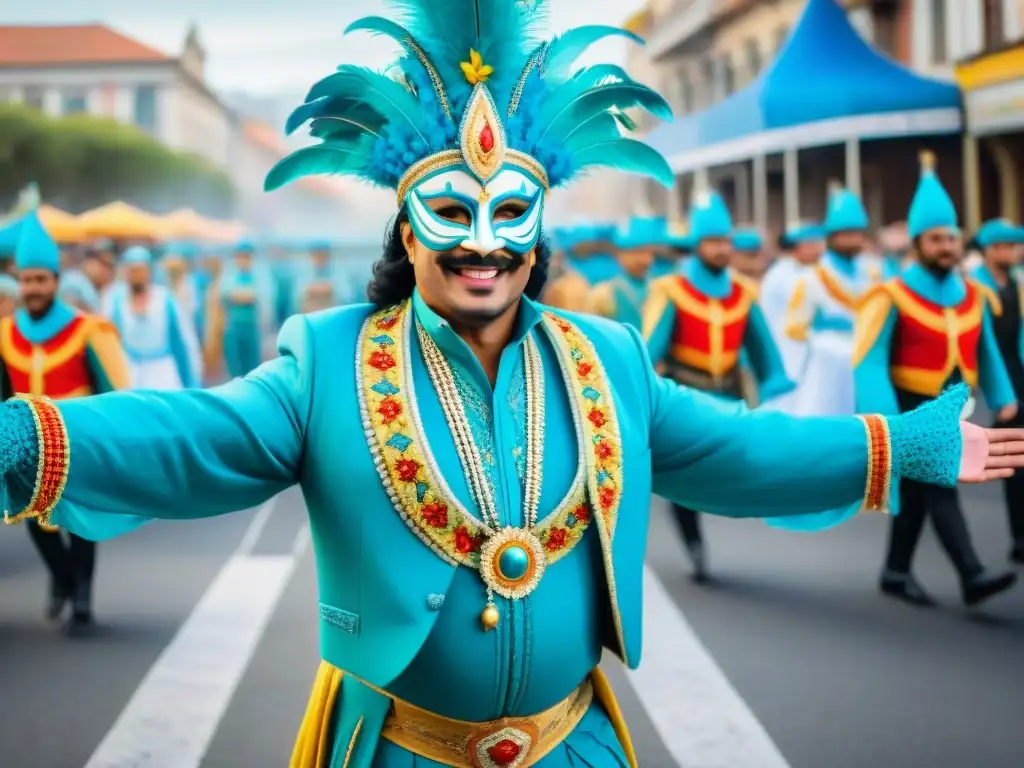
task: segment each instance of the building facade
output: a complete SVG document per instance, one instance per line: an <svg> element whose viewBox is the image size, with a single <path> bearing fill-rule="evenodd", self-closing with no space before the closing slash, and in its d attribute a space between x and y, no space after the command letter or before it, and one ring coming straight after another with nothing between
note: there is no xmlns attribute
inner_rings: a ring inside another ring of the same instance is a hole
<svg viewBox="0 0 1024 768"><path fill-rule="evenodd" d="M179 55L169 55L101 24L69 26L0 26L0 101L28 103L53 116L86 113L134 125L171 149L200 155L229 175L237 192L237 216L252 231L269 231L276 226L292 230L326 221L336 224L345 198L338 183L317 179L304 180L278 195L263 194L263 176L287 152L276 131L264 124L249 121L214 92L205 79L206 54L195 27L188 30Z"/></svg>

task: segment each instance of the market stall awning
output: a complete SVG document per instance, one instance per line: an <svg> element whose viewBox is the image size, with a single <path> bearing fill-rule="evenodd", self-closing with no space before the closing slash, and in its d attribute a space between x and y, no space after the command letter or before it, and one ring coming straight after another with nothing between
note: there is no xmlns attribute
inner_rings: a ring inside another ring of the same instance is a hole
<svg viewBox="0 0 1024 768"><path fill-rule="evenodd" d="M87 239L87 234L83 228L78 217L50 205L44 204L39 207L37 212L40 222L49 235L57 242L61 244L77 243Z"/></svg>
<svg viewBox="0 0 1024 768"><path fill-rule="evenodd" d="M961 97L956 84L923 77L881 54L862 38L836 0L809 0L804 13L773 63L745 88L708 109L662 125L648 136L647 142L666 155L675 171L681 173L786 150L841 143L851 138L872 139L955 133L961 128Z"/></svg>
<svg viewBox="0 0 1024 768"><path fill-rule="evenodd" d="M118 201L83 213L78 219L80 225L88 237L93 238L156 240L161 239L162 233L159 219L126 203Z"/></svg>

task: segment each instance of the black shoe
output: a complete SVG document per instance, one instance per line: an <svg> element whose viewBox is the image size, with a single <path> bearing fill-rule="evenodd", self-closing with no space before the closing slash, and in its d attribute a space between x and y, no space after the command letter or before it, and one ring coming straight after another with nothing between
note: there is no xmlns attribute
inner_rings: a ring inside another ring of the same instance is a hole
<svg viewBox="0 0 1024 768"><path fill-rule="evenodd" d="M51 581L49 597L46 605L45 616L48 621L53 622L59 620L70 597L70 590L55 581Z"/></svg>
<svg viewBox="0 0 1024 768"><path fill-rule="evenodd" d="M687 545L687 548L693 569L692 578L695 583L702 584L707 583L709 579L707 564L707 556L703 544L699 542Z"/></svg>
<svg viewBox="0 0 1024 768"><path fill-rule="evenodd" d="M1009 558L1012 563L1020 565L1024 565L1024 544L1018 544L1011 550Z"/></svg>
<svg viewBox="0 0 1024 768"><path fill-rule="evenodd" d="M962 593L965 604L969 606L977 605L995 595L1010 589L1017 582L1017 573L1010 572L994 575L983 572L962 583Z"/></svg>
<svg viewBox="0 0 1024 768"><path fill-rule="evenodd" d="M879 587L882 594L919 607L930 607L935 605L935 601L929 596L911 574L898 574L891 572L887 572L882 575Z"/></svg>

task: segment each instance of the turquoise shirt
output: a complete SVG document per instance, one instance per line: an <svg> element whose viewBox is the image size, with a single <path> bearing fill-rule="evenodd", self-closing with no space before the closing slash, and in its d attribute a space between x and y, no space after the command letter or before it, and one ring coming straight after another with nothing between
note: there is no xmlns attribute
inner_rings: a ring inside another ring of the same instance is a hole
<svg viewBox="0 0 1024 768"><path fill-rule="evenodd" d="M464 568L458 568L431 635L412 663L390 688L394 694L430 710L459 719L476 720L531 714L550 707L579 683L600 660L599 621L607 616L600 593L601 557L595 530L590 529L577 547L547 570L539 588L529 597L515 601L494 596L503 620L489 633L465 631L477 621L484 602L479 574ZM527 305L519 315L513 337L502 354L493 389L478 359L462 339L415 294L415 316L449 359L482 457L503 526L522 526L526 434L523 342L534 332L542 317L536 305ZM547 380L547 420L541 510L553 509L570 488L578 465L568 398L559 386L558 362L551 347L541 346ZM551 430L553 423L564 423L567 429Z"/></svg>
<svg viewBox="0 0 1024 768"><path fill-rule="evenodd" d="M859 256L852 258L841 256L829 250L822 256L818 269L825 270L853 302L859 301L873 286L881 281L882 273L881 263L867 256ZM852 335L857 311L836 300L824 287L816 271L812 271L804 279L817 281L816 290L808 294L804 300L810 304L809 308L811 315L810 330L814 332L836 331Z"/></svg>
<svg viewBox="0 0 1024 768"><path fill-rule="evenodd" d="M758 382L758 390L760 401L766 401L793 390L795 386L787 377L781 357L761 309L755 301L751 306L741 348L742 361L750 367ZM697 256L683 260L680 271L695 289L709 298L721 300L727 298L733 290L733 278L727 270L710 270ZM677 321L677 309L670 301L651 331L647 341L651 357L655 361L663 361L669 353Z"/></svg>

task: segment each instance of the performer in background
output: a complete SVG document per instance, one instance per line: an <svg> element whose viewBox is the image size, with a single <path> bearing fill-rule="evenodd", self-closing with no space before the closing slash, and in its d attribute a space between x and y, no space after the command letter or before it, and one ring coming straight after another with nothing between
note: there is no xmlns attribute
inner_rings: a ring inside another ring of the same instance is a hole
<svg viewBox="0 0 1024 768"><path fill-rule="evenodd" d="M153 281L152 254L142 246L131 246L123 255L125 290L118 291L112 301L110 317L121 336L129 362L132 388L170 390L202 386L202 356L191 318L183 311L169 289Z"/></svg>
<svg viewBox="0 0 1024 768"><path fill-rule="evenodd" d="M764 244L762 235L758 229L751 227L737 228L733 235L733 257L730 266L735 272L759 284L766 272L767 264L764 255Z"/></svg>
<svg viewBox="0 0 1024 768"><path fill-rule="evenodd" d="M1024 281L1014 271L1020 260L1024 231L1007 220L993 220L982 224L975 239L983 252L984 263L976 267L970 276L991 291L990 301L993 308L993 328L996 341L1016 397L1017 411L1009 420L994 422L1000 426L1024 426L1024 416L1021 412L1021 405L1024 401L1024 336L1021 329L1024 318ZM1024 564L1024 473L1017 473L1003 482L1011 537L1010 560L1018 564Z"/></svg>
<svg viewBox="0 0 1024 768"><path fill-rule="evenodd" d="M198 255L198 249L194 243L182 241L168 244L165 255L159 260L159 284L167 287L182 312L189 320L193 328L200 303L199 287L196 282L194 272Z"/></svg>
<svg viewBox="0 0 1024 768"><path fill-rule="evenodd" d="M1009 422L1017 416L1016 397L992 329L991 290L972 280L965 280L956 270L963 251L955 208L934 170L934 157L923 153L921 177L908 215L908 227L917 260L899 276L878 287L867 298L858 317L853 357L858 412L904 413L939 398L947 387L961 383L980 389L1000 422ZM1011 572L992 574L984 569L972 544L956 487L939 488L904 479L899 488L899 514L892 519L888 551L880 582L881 593L921 606L934 603L912 574L912 560L926 520L929 516L941 543L959 575L963 601L973 606L1013 586L1017 576ZM774 522L785 527L804 525L807 517ZM836 521L825 515L816 526Z"/></svg>
<svg viewBox="0 0 1024 768"><path fill-rule="evenodd" d="M125 388L129 382L127 364L115 330L107 320L78 312L60 298L59 250L33 212L24 219L16 253L22 307L13 315L0 319L0 358L3 364L4 400L16 395L45 396L56 401ZM44 521L29 520L28 531L49 572L50 582L45 614L48 620L59 621L70 602L71 615L65 629L74 634L85 632L93 625L92 590L96 559L96 544L71 532L66 535Z"/></svg>
<svg viewBox="0 0 1024 768"><path fill-rule="evenodd" d="M852 359L854 325L859 307L870 290L882 281L881 260L865 252L865 235L870 222L861 202L851 191L835 186L830 193L824 225L827 249L823 257L809 270L798 278L789 301L785 333L794 341L807 344L807 359L792 405L795 415L848 415L856 412Z"/></svg>
<svg viewBox="0 0 1024 768"><path fill-rule="evenodd" d="M794 386L786 376L779 354L756 300L756 285L728 269L732 255L732 225L730 215L719 194L702 190L697 196L690 214L691 236L696 254L684 262L680 274L653 280L643 314L642 329L655 365L672 380L733 402L775 398L791 390ZM681 503L674 505L675 516L694 567L694 578L700 582L707 579L707 559L697 509ZM750 379L741 375L741 352L752 367L754 376ZM759 391L746 391L744 383L755 381Z"/></svg>
<svg viewBox="0 0 1024 768"><path fill-rule="evenodd" d="M59 295L62 301L81 312L87 314L99 314L101 309L99 296L92 283L84 273L79 271L66 271L61 274L60 281L60 291Z"/></svg>
<svg viewBox="0 0 1024 768"><path fill-rule="evenodd" d="M581 232L581 227L558 229L551 236L551 244L554 249L550 269L550 279L544 292L544 301L551 306L569 311L578 312L586 311L591 285L587 278L582 274L580 265L573 256L573 249Z"/></svg>
<svg viewBox="0 0 1024 768"><path fill-rule="evenodd" d="M100 299L100 312L106 314L109 307L110 296L117 286L117 262L116 251L113 244L102 243L86 249L85 257L81 266L82 271L92 283Z"/></svg>
<svg viewBox="0 0 1024 768"><path fill-rule="evenodd" d="M262 335L265 325L265 314L269 308L260 305L272 293L263 283L254 263L255 247L244 240L236 246L232 263L225 268L218 281L216 291L212 292L207 305L207 326L204 344L204 356L207 364L219 368L223 365L229 377L242 377L258 367L262 357L261 351Z"/></svg>
<svg viewBox="0 0 1024 768"><path fill-rule="evenodd" d="M616 256L622 273L595 286L591 292L587 305L587 312L631 325L639 331L642 324L642 313L651 276L651 271L657 257L668 250L667 222L661 218L653 217L631 218L626 228L616 234L615 243Z"/></svg>
<svg viewBox="0 0 1024 768"><path fill-rule="evenodd" d="M16 517L39 517L100 538L139 526L138 509L158 518L200 518L251 507L298 483L306 496L317 559L321 663L291 767L401 768L412 765L637 768L628 730L599 663L607 646L632 668L640 662L647 509L652 490L686 506L732 516L790 514L840 506L880 509L899 475L944 485L1002 477L1024 462L1024 433L959 423L966 394L960 389L911 414L818 420L745 412L657 376L636 330L603 319L559 313L536 303L549 262L541 228L546 191L601 163L651 176L667 187L675 181L667 162L646 145L623 136L615 115L637 106L667 116L666 102L640 83L608 80L606 67L573 68L588 44L615 30L569 30L540 48L532 9L506 0L401 0L402 24L370 17L349 28L391 35L410 51L384 74L344 65L315 86L291 125L313 120L322 143L300 149L271 169L269 190L311 173L339 173L338 151L344 151L348 172L395 189L397 216L368 292L371 303L290 318L280 336L281 355L246 377L209 391L114 394L54 405L46 400L15 401L0 408L0 476Z"/></svg>
<svg viewBox="0 0 1024 768"><path fill-rule="evenodd" d="M308 261L301 267L294 284L296 295L293 303L301 313L315 312L348 303L351 299L344 282L338 272L333 258L331 245L324 241L315 241L309 245Z"/></svg>
<svg viewBox="0 0 1024 768"><path fill-rule="evenodd" d="M0 318L9 316L13 314L17 308L20 295L20 291L17 278L6 274L0 274Z"/></svg>

